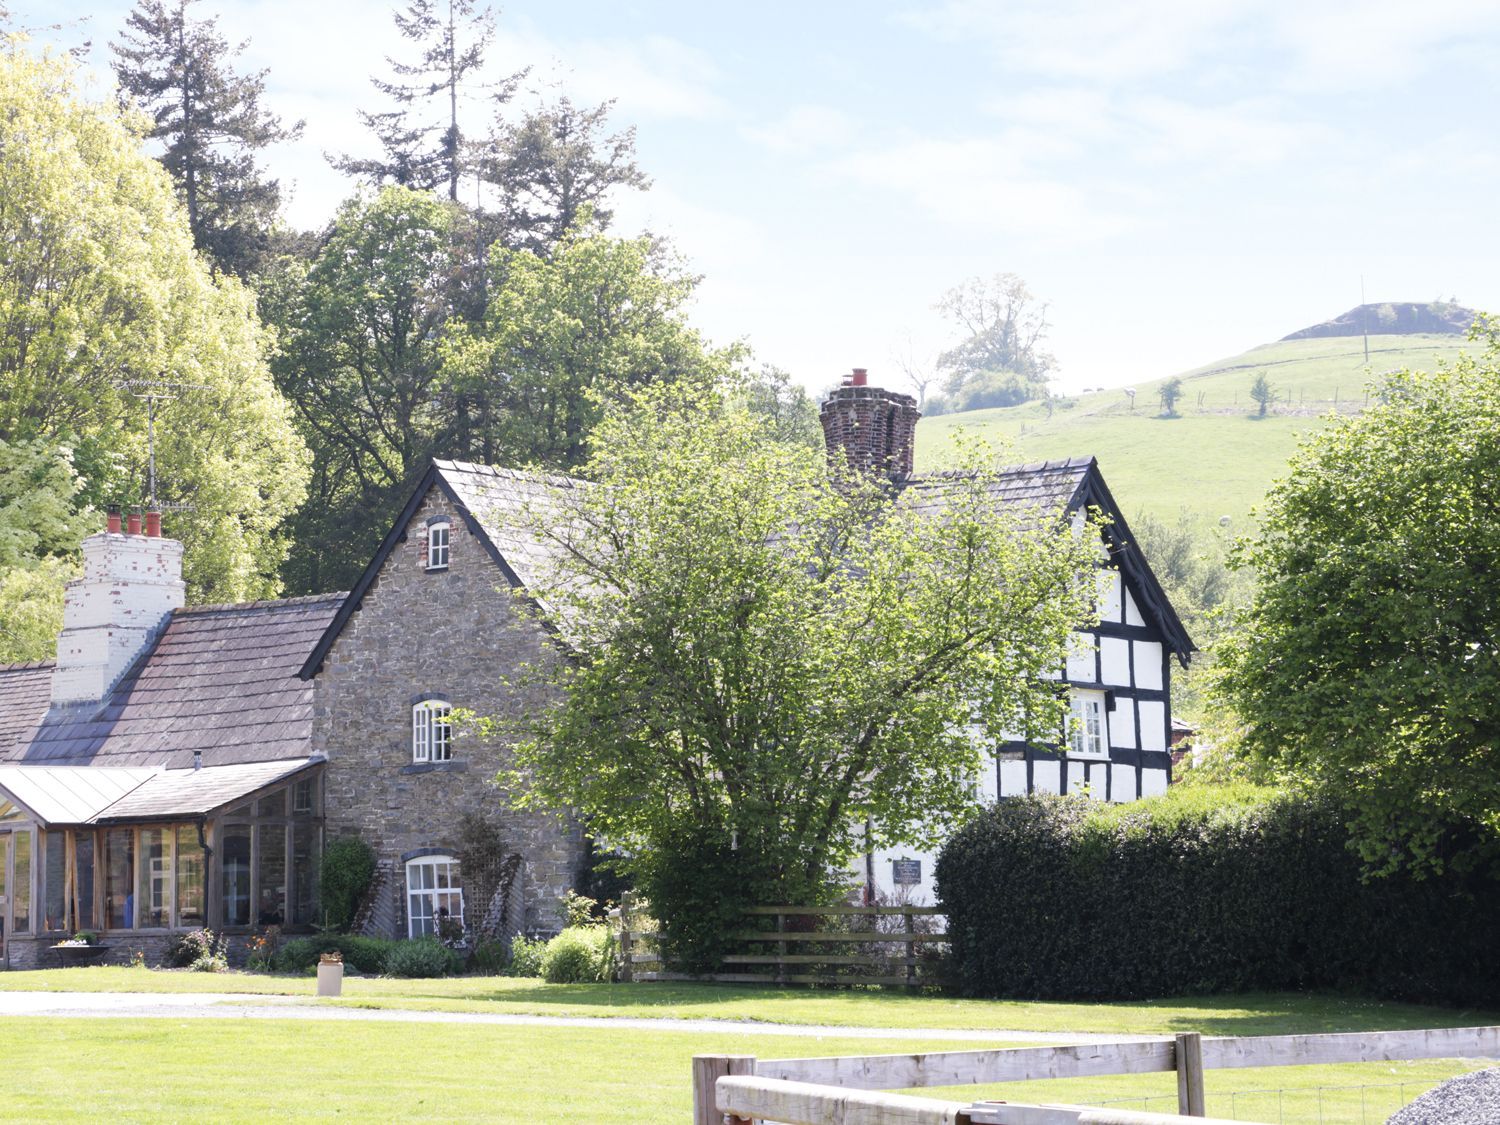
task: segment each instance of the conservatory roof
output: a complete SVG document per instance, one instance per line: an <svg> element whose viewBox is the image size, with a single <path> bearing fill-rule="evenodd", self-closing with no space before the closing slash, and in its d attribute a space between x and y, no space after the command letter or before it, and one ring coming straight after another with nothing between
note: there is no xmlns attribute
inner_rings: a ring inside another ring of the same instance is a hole
<svg viewBox="0 0 1500 1125"><path fill-rule="evenodd" d="M321 757L301 759L204 767L196 770L114 766L0 766L0 800L15 806L18 811L43 826L104 824L130 820L156 820L199 817L243 800L322 761Z"/></svg>

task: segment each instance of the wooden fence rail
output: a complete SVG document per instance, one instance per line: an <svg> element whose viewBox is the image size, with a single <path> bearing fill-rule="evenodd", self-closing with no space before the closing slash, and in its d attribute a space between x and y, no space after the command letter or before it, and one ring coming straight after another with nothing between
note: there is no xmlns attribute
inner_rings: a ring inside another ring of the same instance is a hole
<svg viewBox="0 0 1500 1125"><path fill-rule="evenodd" d="M725 936L750 948L723 956L719 971L695 976L668 971L661 962L658 947L661 931L643 927L628 893L609 917L617 927L619 976L624 981L709 980L719 982L783 984L885 984L911 987L920 984L921 950L947 942L944 932L924 932L934 924L925 920L942 916L939 908L904 905L888 906L755 906L743 911L746 921L774 919L775 929L741 928ZM867 924L869 929L803 929L792 920L846 918L852 925ZM896 919L899 930L880 929L883 919ZM812 945L825 946L824 950L809 950Z"/></svg>
<svg viewBox="0 0 1500 1125"><path fill-rule="evenodd" d="M1450 1058L1500 1058L1500 1026L1402 1031L1210 1038L1193 1033L1142 1041L914 1054L763 1060L748 1056L701 1056L694 1060L695 1125L719 1125L726 1120L754 1118L797 1125L959 1125L1100 1125L1193 1120L1205 1125L1204 1073L1210 1069ZM1177 1072L1180 1117L1074 1106L1034 1106L995 1102L957 1103L883 1093L888 1090L1171 1071Z"/></svg>

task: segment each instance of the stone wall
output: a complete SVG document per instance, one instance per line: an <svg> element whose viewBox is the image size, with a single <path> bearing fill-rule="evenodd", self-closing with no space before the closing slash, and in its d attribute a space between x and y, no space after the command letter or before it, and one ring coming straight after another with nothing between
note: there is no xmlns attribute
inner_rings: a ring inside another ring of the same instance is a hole
<svg viewBox="0 0 1500 1125"><path fill-rule="evenodd" d="M147 965L155 967L162 963L168 945L181 931L146 931L140 932L104 931L99 934L108 951L85 962L74 962L52 947L66 935L57 933L38 936L12 935L6 943L10 970L51 969L79 964L128 965L137 952L143 954ZM247 963L249 934L225 935L225 954L231 966L242 967Z"/></svg>
<svg viewBox="0 0 1500 1125"><path fill-rule="evenodd" d="M553 643L539 624L519 615L504 575L438 486L433 487L330 652L319 676L313 748L327 755L326 810L328 836L355 833L372 845L392 885L396 931L385 936L406 936L405 904L399 881L405 860L414 852L456 849L459 820L465 812L499 812L507 842L525 856L523 891L528 931L545 932L561 928L561 897L575 882L584 853L577 824L544 813L511 811L493 779L510 758L504 741L460 733L454 739L451 762L414 764L412 744L412 705L425 697L441 696L457 707L500 719L530 714L543 701L538 689L503 683L525 664L555 658ZM425 524L443 515L450 519L450 561L446 570L427 571ZM389 909L375 912L375 918L390 918ZM466 899L466 912L480 907Z"/></svg>

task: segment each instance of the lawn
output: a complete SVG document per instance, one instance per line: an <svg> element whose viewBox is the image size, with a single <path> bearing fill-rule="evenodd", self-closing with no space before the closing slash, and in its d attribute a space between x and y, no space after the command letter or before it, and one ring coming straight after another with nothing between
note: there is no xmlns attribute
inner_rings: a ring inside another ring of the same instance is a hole
<svg viewBox="0 0 1500 1125"><path fill-rule="evenodd" d="M1385 1002L1336 995L1279 993L1196 997L1107 1004L974 1000L876 990L823 990L684 983L551 985L525 978L474 977L422 980L353 977L346 979L341 1005L541 1015L749 1020L789 1024L941 1030L1019 1030L1048 1033L1089 1032L1162 1035L1191 1030L1213 1035L1250 1035L1301 1032L1377 1030L1500 1023L1500 1013ZM311 996L312 978L239 973L206 974L125 968L98 967L0 974L0 990L135 992L218 992Z"/></svg>
<svg viewBox="0 0 1500 1125"><path fill-rule="evenodd" d="M765 1058L974 1049L982 1044L934 1039L871 1042L822 1036L783 1040L735 1033L703 1034L612 1029L225 1019L11 1019L0 1019L0 1034L6 1043L4 1118L31 1121L95 1119L113 1121L314 1119L432 1119L513 1122L655 1122L687 1119L690 1093L690 1059L695 1053L752 1054ZM1362 1120L1356 1113L1334 1113L1335 1107L1386 1106L1372 1121L1441 1080L1472 1067L1457 1061L1209 1073L1209 1110L1290 1122ZM921 1090L914 1093L955 1100L988 1097L1093 1103L1149 1098L1150 1109L1171 1108L1174 1076L1156 1075ZM1267 1095L1258 1106L1241 1091L1283 1089L1280 1115L1270 1112L1275 1095Z"/></svg>

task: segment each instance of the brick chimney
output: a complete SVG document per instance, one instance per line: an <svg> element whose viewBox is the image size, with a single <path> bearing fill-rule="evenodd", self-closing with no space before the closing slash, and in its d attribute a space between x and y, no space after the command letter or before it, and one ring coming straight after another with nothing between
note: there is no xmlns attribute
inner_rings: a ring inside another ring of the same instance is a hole
<svg viewBox="0 0 1500 1125"><path fill-rule="evenodd" d="M863 472L874 472L901 481L912 473L916 423L921 415L913 396L869 386L867 369L856 368L821 406L820 415L830 462L838 466L840 454L851 469Z"/></svg>
<svg viewBox="0 0 1500 1125"><path fill-rule="evenodd" d="M122 532L117 508L108 514L107 529L83 540L83 577L68 584L65 596L63 628L58 640L57 663L52 679L52 703L59 704L101 701L138 655L149 644L175 608L183 606L185 587L181 577L183 545L160 535L160 513L147 512L144 535L140 514L131 513Z"/></svg>

